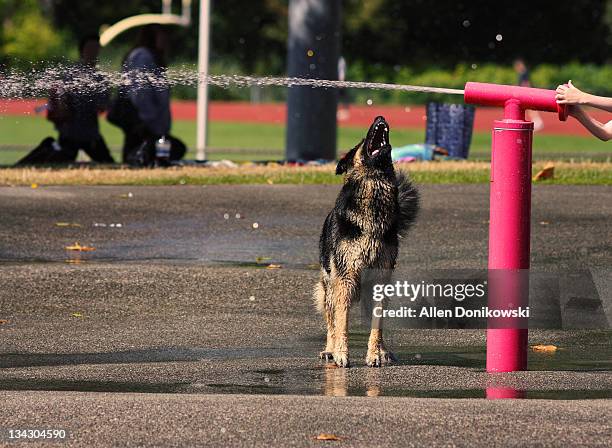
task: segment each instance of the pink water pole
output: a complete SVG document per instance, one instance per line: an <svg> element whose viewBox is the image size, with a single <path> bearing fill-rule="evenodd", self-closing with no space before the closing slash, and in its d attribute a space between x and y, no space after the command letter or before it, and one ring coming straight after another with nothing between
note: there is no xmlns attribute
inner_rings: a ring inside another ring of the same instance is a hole
<svg viewBox="0 0 612 448"><path fill-rule="evenodd" d="M486 106L504 107L504 118L493 123L490 190L489 254L488 269L503 271L506 290L504 301L520 303L521 298L516 296L524 292L525 271L530 268L530 236L531 178L533 123L525 120L525 109L556 112L560 120L565 121L567 117L567 108L557 104L554 90L469 82L465 86L464 97L465 103ZM488 372L507 372L527 369L527 342L528 330L524 328L489 328L487 332L487 346L486 367ZM489 398L511 398L505 391L495 389L486 391Z"/></svg>

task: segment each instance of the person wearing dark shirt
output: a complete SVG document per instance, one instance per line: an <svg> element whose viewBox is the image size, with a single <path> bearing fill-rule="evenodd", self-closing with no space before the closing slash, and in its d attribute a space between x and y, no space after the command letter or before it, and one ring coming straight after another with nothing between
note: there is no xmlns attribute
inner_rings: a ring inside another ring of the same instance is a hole
<svg viewBox="0 0 612 448"><path fill-rule="evenodd" d="M122 72L125 77L132 80L131 86L121 88L111 106L107 118L113 124L121 128L125 135L123 151L123 162L133 166L148 166L159 162L156 158L157 142L165 141L169 142L169 162L175 162L181 159L186 151L186 146L181 140L170 134L171 127L170 88L166 82L167 55L170 49L168 33L161 25L151 24L141 28L135 46L127 53L122 65Z"/></svg>
<svg viewBox="0 0 612 448"><path fill-rule="evenodd" d="M54 160L58 162L70 162L76 160L80 148L94 161L100 163L115 163L103 138L99 131L98 114L106 108L109 96L104 84L102 75L95 69L100 48L98 36L91 35L81 40L79 44L80 60L71 70L64 80L64 84L74 82L76 77L87 80L91 88L81 86L76 89L64 89L60 83L60 88L53 91L49 102L48 117L54 124L59 133L58 142L62 160Z"/></svg>

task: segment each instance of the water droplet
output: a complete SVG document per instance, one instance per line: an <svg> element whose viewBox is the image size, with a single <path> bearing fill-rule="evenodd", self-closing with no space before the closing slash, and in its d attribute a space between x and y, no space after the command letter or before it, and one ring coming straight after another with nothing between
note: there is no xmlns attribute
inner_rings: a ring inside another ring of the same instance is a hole
<svg viewBox="0 0 612 448"><path fill-rule="evenodd" d="M497 34L495 39L497 40L495 41L501 42L503 38L504 37L500 34Z"/></svg>
<svg viewBox="0 0 612 448"><path fill-rule="evenodd" d="M471 64L471 68L475 70L476 68L477 70L478 65L476 63L472 63L474 64Z"/></svg>
<svg viewBox="0 0 612 448"><path fill-rule="evenodd" d="M226 213L223 215L224 219L228 220L229 219L229 215L230 214Z"/></svg>
<svg viewBox="0 0 612 448"><path fill-rule="evenodd" d="M240 219L241 217L240 213L236 213L235 216L236 219Z"/></svg>
<svg viewBox="0 0 612 448"><path fill-rule="evenodd" d="M256 222L252 224L253 229L257 229L259 226L260 225Z"/></svg>

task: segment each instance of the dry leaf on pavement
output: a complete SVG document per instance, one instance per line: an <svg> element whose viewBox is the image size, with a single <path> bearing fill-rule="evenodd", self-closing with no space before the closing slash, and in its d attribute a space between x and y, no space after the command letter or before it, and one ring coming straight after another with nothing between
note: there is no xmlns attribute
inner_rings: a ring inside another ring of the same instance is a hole
<svg viewBox="0 0 612 448"><path fill-rule="evenodd" d="M342 439L334 434L322 433L315 437L315 440L326 441L339 441Z"/></svg>
<svg viewBox="0 0 612 448"><path fill-rule="evenodd" d="M93 251L97 250L93 247L87 246L82 246L77 242L75 242L74 245L68 246L65 247L66 250L79 251L81 252L86 251Z"/></svg>
<svg viewBox="0 0 612 448"><path fill-rule="evenodd" d="M534 345L536 346L532 346L532 350L538 352L545 352L550 353L555 352L558 348L557 346L553 345Z"/></svg>

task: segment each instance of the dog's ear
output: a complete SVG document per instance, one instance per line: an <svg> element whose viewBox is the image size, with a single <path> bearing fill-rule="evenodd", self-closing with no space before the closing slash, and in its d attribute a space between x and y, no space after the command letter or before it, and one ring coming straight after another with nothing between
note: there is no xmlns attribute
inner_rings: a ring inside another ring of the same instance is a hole
<svg viewBox="0 0 612 448"><path fill-rule="evenodd" d="M354 158L357 151L363 143L365 139L357 145L346 154L338 163L336 169L336 175L339 175L345 173L353 166L354 162Z"/></svg>

